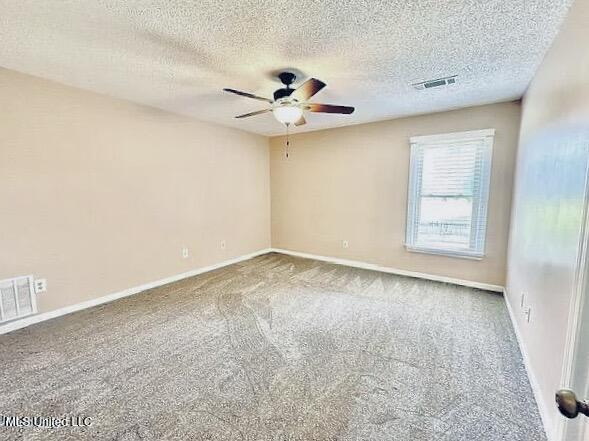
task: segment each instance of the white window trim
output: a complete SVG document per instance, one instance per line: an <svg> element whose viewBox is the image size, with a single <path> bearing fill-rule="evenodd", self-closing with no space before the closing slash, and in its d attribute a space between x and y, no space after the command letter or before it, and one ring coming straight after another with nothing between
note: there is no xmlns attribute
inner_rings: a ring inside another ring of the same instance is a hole
<svg viewBox="0 0 589 441"><path fill-rule="evenodd" d="M485 138L494 138L495 134L495 129L482 129L484 130L479 130L439 134L420 136L415 136L410 138L410 144L430 144L453 143L463 141L481 140Z"/></svg>
<svg viewBox="0 0 589 441"><path fill-rule="evenodd" d="M488 208L492 167L492 154L495 129L479 130L410 137L411 152L410 157L410 169L408 191L405 247L408 251L413 252L476 260L481 260L485 257L487 228ZM416 212L418 208L414 197L417 193L416 189L418 177L415 175L414 166L417 154L417 147L430 146L442 146L455 143L478 141L484 142L486 156L485 161L486 167L483 171L488 178L482 180L480 188L478 209L484 211L477 219L485 219L485 234L483 238L482 251L478 252L467 250L447 250L435 248L420 247L412 244L415 233L411 220L418 216Z"/></svg>

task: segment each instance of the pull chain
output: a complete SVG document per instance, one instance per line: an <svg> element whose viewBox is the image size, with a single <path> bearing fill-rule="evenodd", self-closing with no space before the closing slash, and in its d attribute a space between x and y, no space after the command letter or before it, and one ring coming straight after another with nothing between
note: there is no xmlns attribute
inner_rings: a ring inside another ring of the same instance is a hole
<svg viewBox="0 0 589 441"><path fill-rule="evenodd" d="M288 160L289 156L289 148L290 144L289 135L289 124L286 124L286 141L285 156Z"/></svg>

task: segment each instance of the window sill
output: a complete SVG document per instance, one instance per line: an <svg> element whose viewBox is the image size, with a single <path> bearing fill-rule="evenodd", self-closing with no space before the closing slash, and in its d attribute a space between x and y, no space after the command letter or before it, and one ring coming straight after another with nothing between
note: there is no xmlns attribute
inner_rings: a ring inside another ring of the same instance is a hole
<svg viewBox="0 0 589 441"><path fill-rule="evenodd" d="M463 259L480 261L484 258L484 254L477 254L457 251L449 250L445 250L424 248L416 247L405 245L407 251L417 253L437 255L446 257L450 257Z"/></svg>

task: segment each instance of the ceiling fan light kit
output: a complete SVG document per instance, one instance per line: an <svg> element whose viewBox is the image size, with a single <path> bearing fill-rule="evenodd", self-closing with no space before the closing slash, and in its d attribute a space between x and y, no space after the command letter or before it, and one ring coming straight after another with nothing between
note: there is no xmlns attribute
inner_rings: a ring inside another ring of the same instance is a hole
<svg viewBox="0 0 589 441"><path fill-rule="evenodd" d="M303 115L303 110L300 106L296 100L291 100L288 98L281 98L274 106L272 111L274 116L279 122L283 124L288 125L296 123L300 120Z"/></svg>

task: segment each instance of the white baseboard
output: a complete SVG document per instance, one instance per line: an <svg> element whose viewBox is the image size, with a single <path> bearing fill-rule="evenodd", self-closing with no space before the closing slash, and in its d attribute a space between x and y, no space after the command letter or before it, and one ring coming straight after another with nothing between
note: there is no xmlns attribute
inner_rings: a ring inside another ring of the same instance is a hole
<svg viewBox="0 0 589 441"><path fill-rule="evenodd" d="M519 347L522 355L523 361L538 408L545 432L548 440L554 440L555 436L554 429L549 412L541 396L539 384L532 368L531 363L523 342L519 327L515 318L515 314L512 308L507 293L506 289L504 293L504 298Z"/></svg>
<svg viewBox="0 0 589 441"><path fill-rule="evenodd" d="M378 265L359 261L331 257L323 256L276 248L271 248L272 252L280 253L299 257L318 260L341 265L371 270L383 272L398 275L435 281L447 283L490 291L499 292L503 293L504 287L502 286L441 276L424 273L410 271L388 267Z"/></svg>
<svg viewBox="0 0 589 441"><path fill-rule="evenodd" d="M263 249L255 252L229 259L222 262L165 278L104 296L44 313L36 314L0 325L0 335L57 317L113 301L122 298L130 296L144 291L171 283L217 269L265 254L271 251L270 249Z"/></svg>

